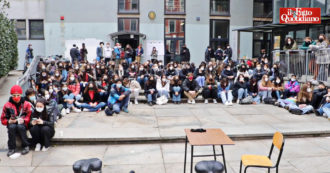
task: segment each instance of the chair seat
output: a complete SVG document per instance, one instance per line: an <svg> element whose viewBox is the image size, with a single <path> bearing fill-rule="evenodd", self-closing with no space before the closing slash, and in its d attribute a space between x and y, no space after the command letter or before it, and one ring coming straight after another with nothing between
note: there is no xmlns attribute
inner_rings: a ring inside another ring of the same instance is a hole
<svg viewBox="0 0 330 173"><path fill-rule="evenodd" d="M272 167L272 165L273 165L271 160L266 156L254 155L243 155L242 158L242 162L244 166L257 166Z"/></svg>

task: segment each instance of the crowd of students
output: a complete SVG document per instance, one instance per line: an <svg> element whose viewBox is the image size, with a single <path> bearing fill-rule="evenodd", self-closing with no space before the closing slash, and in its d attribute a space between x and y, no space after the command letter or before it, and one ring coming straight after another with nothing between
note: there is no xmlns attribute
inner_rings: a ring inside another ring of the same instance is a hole
<svg viewBox="0 0 330 173"><path fill-rule="evenodd" d="M258 59L242 60L235 62L222 51L216 51L219 58L215 59L211 57L198 65L187 61L172 61L166 64L162 61L155 59L140 63L141 58L132 57L132 51L122 50L118 42L109 54L104 52L103 43L100 43L95 61L91 63L87 61L85 57L81 57L78 52L74 52L71 61L50 59L40 61L37 66L36 80L31 82L32 87L26 90L24 99L22 88L16 84L11 90L11 97L4 107L1 116L2 124L7 126L9 139L8 143L9 149L8 156L12 155L16 150L15 140L16 135L21 136L23 147L22 155L28 153L30 144L37 151L47 151L50 145L50 140L55 133L54 125L58 119L67 114L84 111L98 112L104 109L107 115L118 114L122 111L128 113L128 106L131 99L134 104L139 104L139 95L142 90L149 105L164 104L170 100L175 104L182 103L182 97L187 97L187 104L195 104L197 96L202 98L207 105L211 99L214 105L220 101L227 106L232 106L234 101L238 104L254 104L265 103L277 105L288 109L291 113L300 115L313 112L317 115L330 116L330 91L321 81L315 90L311 82L302 84L297 81L296 76L292 75L289 81L285 82L278 61L271 64L264 51ZM32 144L27 140L26 133L28 129L32 136ZM143 51L139 45L136 56L142 56ZM126 49L132 49L128 45ZM87 54L87 50L82 52Z"/></svg>

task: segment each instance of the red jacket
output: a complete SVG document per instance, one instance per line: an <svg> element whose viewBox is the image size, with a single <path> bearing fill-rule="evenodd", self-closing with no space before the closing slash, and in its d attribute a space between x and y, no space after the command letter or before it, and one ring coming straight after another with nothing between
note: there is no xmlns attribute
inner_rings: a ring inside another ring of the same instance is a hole
<svg viewBox="0 0 330 173"><path fill-rule="evenodd" d="M69 83L68 88L75 96L79 94L80 92L80 84L78 83L74 83L76 84L70 84Z"/></svg>
<svg viewBox="0 0 330 173"><path fill-rule="evenodd" d="M27 128L29 123L32 111L32 108L30 103L26 101L21 101L19 106L19 110L17 110L17 109L13 101L10 99L3 107L2 113L1 116L1 123L6 126L8 125L8 121L10 118L11 117L10 112L13 112L15 117L18 117L19 115L18 111L19 113L22 110L21 116L24 120L24 124L25 124ZM23 110L22 108L23 105Z"/></svg>

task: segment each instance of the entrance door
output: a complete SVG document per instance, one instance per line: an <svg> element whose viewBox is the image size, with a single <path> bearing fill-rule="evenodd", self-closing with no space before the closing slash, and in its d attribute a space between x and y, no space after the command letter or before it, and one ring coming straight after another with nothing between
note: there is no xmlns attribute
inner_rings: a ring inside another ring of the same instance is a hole
<svg viewBox="0 0 330 173"><path fill-rule="evenodd" d="M180 53L181 53L181 49L184 44L184 40L182 39L167 39L166 42L166 51L167 55L166 56L166 60L167 62L172 61L181 62Z"/></svg>
<svg viewBox="0 0 330 173"><path fill-rule="evenodd" d="M138 35L134 35L134 36L132 39L130 34L125 34L127 35L119 35L118 37L118 41L122 46L122 48L126 48L126 45L129 44L133 49L134 50L138 47L139 43L139 37Z"/></svg>

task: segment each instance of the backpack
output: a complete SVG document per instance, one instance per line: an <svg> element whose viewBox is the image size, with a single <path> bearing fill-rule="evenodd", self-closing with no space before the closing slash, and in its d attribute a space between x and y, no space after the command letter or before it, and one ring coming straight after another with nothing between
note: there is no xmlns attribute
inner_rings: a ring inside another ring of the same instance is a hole
<svg viewBox="0 0 330 173"><path fill-rule="evenodd" d="M274 105L276 101L275 99L271 98L265 98L264 101L265 104L270 104Z"/></svg>
<svg viewBox="0 0 330 173"><path fill-rule="evenodd" d="M240 104L253 104L253 100L254 101L252 96L247 96L249 97L246 97L240 101Z"/></svg>

